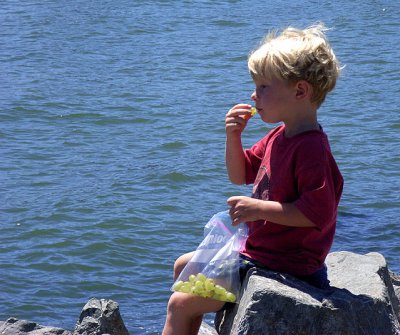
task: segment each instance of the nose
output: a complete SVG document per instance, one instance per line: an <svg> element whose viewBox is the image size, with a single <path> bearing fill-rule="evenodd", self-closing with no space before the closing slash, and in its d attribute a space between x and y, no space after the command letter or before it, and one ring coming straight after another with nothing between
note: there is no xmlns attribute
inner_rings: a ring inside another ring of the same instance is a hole
<svg viewBox="0 0 400 335"><path fill-rule="evenodd" d="M256 91L254 91L251 95L251 99L254 101L256 101L257 97Z"/></svg>

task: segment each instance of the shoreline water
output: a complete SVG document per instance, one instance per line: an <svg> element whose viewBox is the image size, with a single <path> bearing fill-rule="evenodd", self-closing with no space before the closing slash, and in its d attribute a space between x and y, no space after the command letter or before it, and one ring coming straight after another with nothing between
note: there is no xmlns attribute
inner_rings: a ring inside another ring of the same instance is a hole
<svg viewBox="0 0 400 335"><path fill-rule="evenodd" d="M44 3L34 0L27 2L5 2L0 9L2 27L0 55L0 157L0 236L2 247L0 251L0 320L12 316L71 329L84 301L95 295L120 302L127 326L138 335L159 334L170 292L173 262L181 253L193 250L202 240L204 226L212 215L226 208L226 198L235 195L250 195L251 187L237 187L228 182L224 161L224 115L237 102L250 103L250 95L254 87L246 67L247 56L269 30L290 25L305 26L322 20L330 29L327 34L340 60L345 67L336 87L319 111L319 120L329 137L332 149L345 180L334 244L331 251L346 250L362 254L372 251L383 254L392 270L400 273L398 224L400 196L399 144L400 140L398 109L400 93L398 67L400 35L399 30L400 5L390 0L345 2L245 1L201 2L162 1L136 2L124 0L97 3L84 1ZM245 130L243 141L245 146L251 146L275 125L264 125L256 115Z"/></svg>

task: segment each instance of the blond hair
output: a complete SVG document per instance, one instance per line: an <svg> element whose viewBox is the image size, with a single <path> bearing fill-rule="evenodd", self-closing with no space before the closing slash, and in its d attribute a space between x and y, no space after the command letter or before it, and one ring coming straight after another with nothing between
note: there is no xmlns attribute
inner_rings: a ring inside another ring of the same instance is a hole
<svg viewBox="0 0 400 335"><path fill-rule="evenodd" d="M276 32L269 33L263 41L259 48L251 53L248 60L248 67L254 81L270 80L275 79L283 80L291 84L295 83L300 80L305 80L312 86L313 90L311 101L316 103L319 107L325 99L327 93L334 89L338 77L341 69L339 62L334 53L325 35L326 27L322 24L318 24L302 30L290 27L283 30L279 36Z"/></svg>

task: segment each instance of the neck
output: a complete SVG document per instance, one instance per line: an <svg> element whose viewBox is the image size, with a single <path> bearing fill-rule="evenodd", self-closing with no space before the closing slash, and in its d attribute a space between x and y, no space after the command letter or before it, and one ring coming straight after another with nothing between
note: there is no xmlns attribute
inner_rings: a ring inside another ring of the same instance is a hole
<svg viewBox="0 0 400 335"><path fill-rule="evenodd" d="M284 121L285 127L285 137L289 138L304 132L312 130L319 130L320 128L317 118L316 110L309 109L305 112L301 113L291 114L297 116L288 120Z"/></svg>
<svg viewBox="0 0 400 335"><path fill-rule="evenodd" d="M317 121L315 123L299 124L293 127L294 126L289 127L286 123L285 125L285 129L284 133L285 137L290 138L307 131L314 130L320 130L320 127Z"/></svg>
<svg viewBox="0 0 400 335"><path fill-rule="evenodd" d="M317 118L317 106L312 103L307 99L303 99L302 101L296 101L296 104L292 108L288 109L284 116L283 121L285 125L285 137L289 138L304 132L312 130L319 130L320 128Z"/></svg>

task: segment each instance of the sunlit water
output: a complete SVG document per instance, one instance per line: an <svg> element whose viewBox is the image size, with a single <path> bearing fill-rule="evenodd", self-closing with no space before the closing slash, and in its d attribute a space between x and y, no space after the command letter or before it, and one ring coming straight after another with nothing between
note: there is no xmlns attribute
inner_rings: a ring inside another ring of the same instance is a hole
<svg viewBox="0 0 400 335"><path fill-rule="evenodd" d="M203 226L213 214L226 208L226 198L233 194L250 194L250 188L231 185L226 176L224 161L224 114L236 102L248 102L253 88L246 66L247 56L268 30L288 25L303 26L322 20L332 29L328 34L339 58L346 67L335 91L320 110L320 122L330 137L332 148L345 179L334 250L347 250L359 253L380 252L385 256L392 271L399 272L399 187L400 24L400 5L395 1L274 1L197 1L31 1L5 1L0 4L0 274L0 320L13 316L72 330L84 303L92 297L113 299L119 303L124 321L132 334L160 334L170 287L173 260L182 253L194 249L201 241ZM264 125L257 116L250 123L244 135L244 145L251 145L274 125Z"/></svg>

